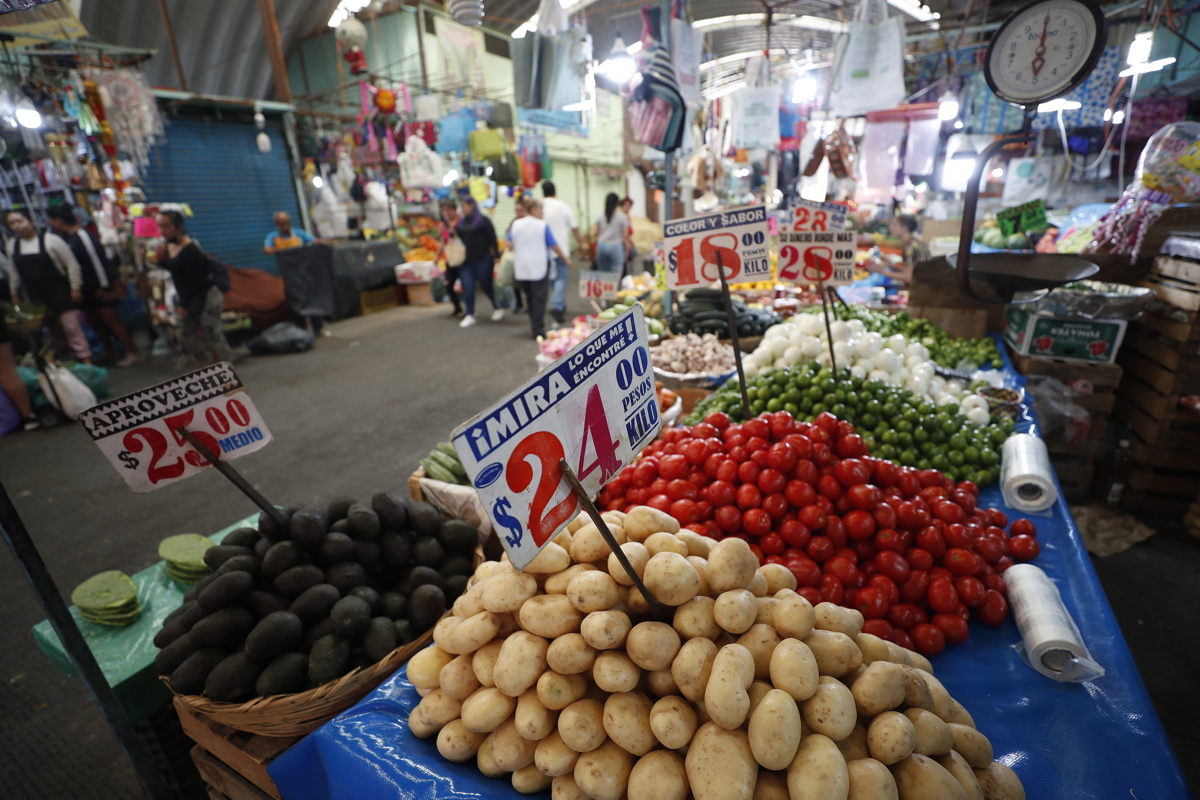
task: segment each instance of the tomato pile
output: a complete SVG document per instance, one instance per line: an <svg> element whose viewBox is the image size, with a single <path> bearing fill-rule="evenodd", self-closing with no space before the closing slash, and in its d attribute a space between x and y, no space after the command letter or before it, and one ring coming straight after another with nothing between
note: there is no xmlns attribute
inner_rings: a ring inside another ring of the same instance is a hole
<svg viewBox="0 0 1200 800"><path fill-rule="evenodd" d="M851 424L824 412L811 423L796 421L789 412L779 410L738 425L718 411L692 427L670 428L601 491L598 501L603 510L620 510L645 504L670 514L684 527L716 539L745 538L761 562L785 565L797 578L797 592L813 603L830 602L859 610L867 618L863 630L930 657L942 651L947 642L961 643L969 636L967 623L973 616L998 627L1009 614L1003 574L1014 562L1034 560L1040 551L1034 523L1025 518L1009 522L1003 511L978 507L978 486L968 481L956 482L935 469L918 470L869 456L867 446Z"/></svg>

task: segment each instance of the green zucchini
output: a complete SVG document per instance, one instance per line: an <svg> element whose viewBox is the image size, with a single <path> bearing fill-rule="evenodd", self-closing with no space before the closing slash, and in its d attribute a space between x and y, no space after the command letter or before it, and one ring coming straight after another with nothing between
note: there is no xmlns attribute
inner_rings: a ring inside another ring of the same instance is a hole
<svg viewBox="0 0 1200 800"><path fill-rule="evenodd" d="M457 479L455 475L430 458L420 460L421 465L425 470L426 476L432 479L448 483L458 483Z"/></svg>
<svg viewBox="0 0 1200 800"><path fill-rule="evenodd" d="M429 458L451 473L457 476L462 476L466 474L465 470L457 458L453 458L436 448L429 453Z"/></svg>

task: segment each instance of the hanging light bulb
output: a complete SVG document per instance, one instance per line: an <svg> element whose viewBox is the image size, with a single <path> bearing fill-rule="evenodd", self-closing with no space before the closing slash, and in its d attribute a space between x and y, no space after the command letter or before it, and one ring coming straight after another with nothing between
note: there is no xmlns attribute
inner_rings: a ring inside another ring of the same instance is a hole
<svg viewBox="0 0 1200 800"><path fill-rule="evenodd" d="M320 175L315 175L312 179L312 184L314 188L319 189L323 187L324 181Z"/></svg>
<svg viewBox="0 0 1200 800"><path fill-rule="evenodd" d="M959 103L956 97L952 91L947 90L939 99L939 108L938 119L941 121L948 121L957 118L959 113Z"/></svg>
<svg viewBox="0 0 1200 800"><path fill-rule="evenodd" d="M17 122L24 127L33 129L40 128L42 124L42 116L28 97L23 97L16 102L15 110L15 114Z"/></svg>
<svg viewBox="0 0 1200 800"><path fill-rule="evenodd" d="M619 30L608 58L597 67L596 72L605 76L621 86L630 80L636 70L636 63L630 55Z"/></svg>
<svg viewBox="0 0 1200 800"><path fill-rule="evenodd" d="M270 137L263 131L256 136L256 144L260 152L265 154L270 152L272 147Z"/></svg>

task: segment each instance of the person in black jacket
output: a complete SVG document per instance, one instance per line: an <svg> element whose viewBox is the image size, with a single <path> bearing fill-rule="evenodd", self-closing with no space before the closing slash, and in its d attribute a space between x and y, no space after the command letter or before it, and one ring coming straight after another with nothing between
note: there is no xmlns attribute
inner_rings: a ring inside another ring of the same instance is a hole
<svg viewBox="0 0 1200 800"><path fill-rule="evenodd" d="M474 314L476 285L482 290L494 307L491 321L501 321L504 316L504 309L496 305L493 287L493 271L495 260L500 253L495 230L490 220L482 214L475 199L467 194L462 199L462 213L455 229L466 248L466 259L461 267L460 277L463 287L463 299L466 309L466 315L460 323L460 327L467 328L477 324Z"/></svg>
<svg viewBox="0 0 1200 800"><path fill-rule="evenodd" d="M166 211L158 216L158 226L166 241L165 251L160 263L171 275L180 300L177 312L180 318L179 339L184 351L201 366L216 362L232 360L232 354L222 329L223 296L215 283L210 259L185 232L183 216L178 211Z"/></svg>

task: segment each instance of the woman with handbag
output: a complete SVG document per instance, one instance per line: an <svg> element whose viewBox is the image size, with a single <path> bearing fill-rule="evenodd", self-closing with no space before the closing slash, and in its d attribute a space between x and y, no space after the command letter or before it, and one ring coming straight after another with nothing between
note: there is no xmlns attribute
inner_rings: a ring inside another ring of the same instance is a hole
<svg viewBox="0 0 1200 800"><path fill-rule="evenodd" d="M455 286L460 277L462 264L466 255L466 249L455 230L459 217L457 204L451 196L441 200L440 207L443 220L442 243L434 260L435 264L445 256L446 266L444 279L447 293L454 307L450 319L462 317L463 311Z"/></svg>
<svg viewBox="0 0 1200 800"><path fill-rule="evenodd" d="M482 214L475 199L469 195L462 198L462 213L455 227L455 231L465 246L466 253L460 275L463 285L463 298L466 314L460 324L460 328L469 328L477 323L474 313L476 288L480 287L494 307L491 319L495 322L503 319L505 310L497 305L493 289L493 271L495 260L499 255L499 247L495 230L490 220Z"/></svg>
<svg viewBox="0 0 1200 800"><path fill-rule="evenodd" d="M217 285L212 261L194 240L185 234L183 216L178 211L165 211L158 216L158 227L167 242L159 262L171 275L180 300L177 312L180 318L179 339L184 352L201 366L222 361L231 361L233 356L222 329L223 296Z"/></svg>
<svg viewBox="0 0 1200 800"><path fill-rule="evenodd" d="M593 237L596 242L596 269L600 271L613 272L620 274L632 244L630 238L630 223L628 217L618 208L620 201L616 194L609 192L606 198L604 213L598 217L593 229Z"/></svg>

